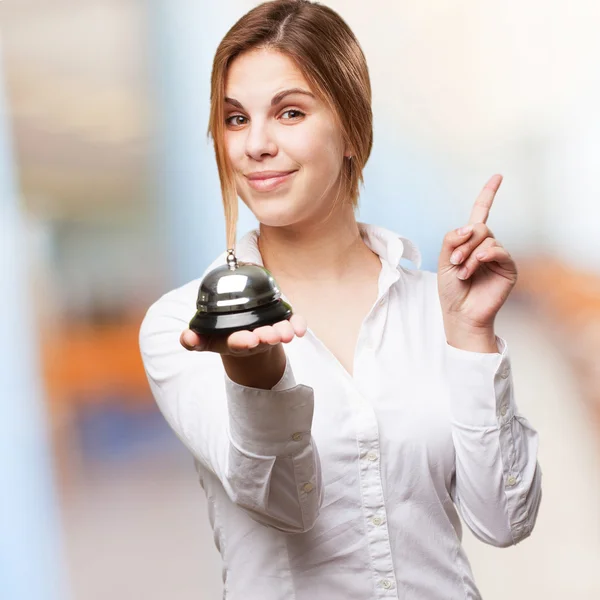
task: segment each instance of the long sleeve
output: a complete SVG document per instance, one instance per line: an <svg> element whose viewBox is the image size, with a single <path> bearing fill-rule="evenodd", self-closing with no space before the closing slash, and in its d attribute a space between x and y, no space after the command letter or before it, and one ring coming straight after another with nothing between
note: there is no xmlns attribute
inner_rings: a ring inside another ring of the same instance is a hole
<svg viewBox="0 0 600 600"><path fill-rule="evenodd" d="M322 500L322 486L319 456L311 434L314 403L313 389L304 385L296 385L289 359L282 379L272 390L265 390L240 386L228 377L218 354L190 352L180 346L179 337L188 324L198 283L193 283L165 295L148 310L140 329L140 350L151 390L159 408L170 426L200 464L214 473L220 480L229 498L257 521L280 530L292 533L307 531L315 524Z"/></svg>
<svg viewBox="0 0 600 600"><path fill-rule="evenodd" d="M537 461L538 435L527 419L519 415L515 401L510 362L506 342L498 336L499 352L490 354L465 351L446 345L446 372L450 393L453 439L456 457L454 501L464 521L477 537L488 544L503 547L517 543L530 535L535 523L541 499L541 470Z"/></svg>

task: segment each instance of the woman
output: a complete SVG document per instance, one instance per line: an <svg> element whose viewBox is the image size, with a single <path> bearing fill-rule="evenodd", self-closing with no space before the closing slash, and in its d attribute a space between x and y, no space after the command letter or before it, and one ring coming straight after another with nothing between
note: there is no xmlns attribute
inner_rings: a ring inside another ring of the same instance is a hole
<svg viewBox="0 0 600 600"><path fill-rule="evenodd" d="M419 252L411 242L381 227L355 221L360 180L372 146L371 90L365 58L350 29L333 10L304 0L282 0L261 4L239 20L220 43L213 64L210 131L214 141L228 228L228 247L234 247L238 195L260 221L259 229L246 234L236 246L237 259L265 265L296 312L291 320L210 340L187 329L201 278L163 296L148 311L140 333L141 350L152 391L167 421L192 453L207 497L216 544L222 554L225 597L235 600L337 600L381 598L440 599L480 597L462 546L459 514L479 539L499 547L514 544L531 534L541 497L536 431L517 413L506 343L494 333L494 319L518 279L514 261L485 225L501 176L492 177L476 201L468 223L448 233L443 241L437 274L420 270ZM417 263L414 271L398 265L403 256ZM207 269L226 263L224 252Z"/></svg>

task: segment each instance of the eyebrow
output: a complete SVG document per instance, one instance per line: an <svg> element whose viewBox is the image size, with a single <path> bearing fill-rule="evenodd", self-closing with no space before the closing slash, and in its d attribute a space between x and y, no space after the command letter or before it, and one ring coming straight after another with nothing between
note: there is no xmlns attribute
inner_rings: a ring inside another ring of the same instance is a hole
<svg viewBox="0 0 600 600"><path fill-rule="evenodd" d="M291 88L293 89L284 90L280 92L273 97L271 101L271 107L275 106L280 103L283 98L291 94L301 94L312 98L316 97L312 93L306 90L299 88ZM225 102L242 110L243 110L243 105L239 101L228 97L224 97Z"/></svg>

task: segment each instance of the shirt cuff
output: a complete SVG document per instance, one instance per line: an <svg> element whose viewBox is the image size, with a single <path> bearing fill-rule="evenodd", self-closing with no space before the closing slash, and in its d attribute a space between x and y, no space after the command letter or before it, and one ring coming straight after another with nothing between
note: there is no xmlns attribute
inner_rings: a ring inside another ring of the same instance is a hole
<svg viewBox="0 0 600 600"><path fill-rule="evenodd" d="M512 376L507 344L503 338L496 336L499 351L495 353L481 353L459 349L446 343L446 375L449 386L451 415L454 422L463 425L474 427L497 427L510 420L516 412L513 399Z"/></svg>
<svg viewBox="0 0 600 600"><path fill-rule="evenodd" d="M224 373L229 416L229 435L232 443L245 454L263 457L282 456L290 456L296 454L310 441L314 406L314 393L312 388L301 384L296 385L290 364L286 364L283 378L275 385L285 389L275 389L267 390L240 385L229 378L226 372Z"/></svg>
<svg viewBox="0 0 600 600"><path fill-rule="evenodd" d="M286 364L284 372L281 379L271 388L274 391L280 391L291 388L295 387L296 383L290 364L290 362L286 354Z"/></svg>

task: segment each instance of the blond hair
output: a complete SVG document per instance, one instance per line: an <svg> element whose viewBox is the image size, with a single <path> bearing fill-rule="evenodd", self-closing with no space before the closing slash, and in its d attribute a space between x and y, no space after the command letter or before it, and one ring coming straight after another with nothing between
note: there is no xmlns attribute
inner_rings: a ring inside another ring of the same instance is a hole
<svg viewBox="0 0 600 600"><path fill-rule="evenodd" d="M211 103L208 132L213 140L221 187L227 230L227 248L235 248L238 213L238 200L233 171L227 156L224 142L225 128L224 104L227 70L236 57L252 49L265 48L276 50L290 57L297 65L319 98L330 107L341 129L346 146L351 149L352 157L344 159L339 187L355 208L358 204L359 186L363 181L363 170L371 151L373 138L370 79L364 54L350 28L336 12L325 6L306 0L276 0L262 3L241 17L226 34L217 49L213 63L211 79Z"/></svg>

